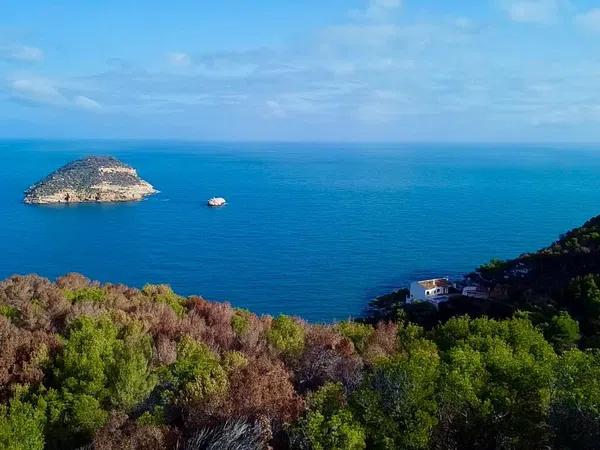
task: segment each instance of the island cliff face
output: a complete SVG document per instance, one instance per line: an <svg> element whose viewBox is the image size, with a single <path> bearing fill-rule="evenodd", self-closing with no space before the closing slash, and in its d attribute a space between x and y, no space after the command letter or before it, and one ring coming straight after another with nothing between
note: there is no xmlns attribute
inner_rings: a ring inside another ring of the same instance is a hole
<svg viewBox="0 0 600 450"><path fill-rule="evenodd" d="M157 192L152 185L139 177L135 169L111 157L104 157L92 156L71 162L55 171L26 190L24 202L30 204L72 203L89 202L115 202L139 200Z"/></svg>

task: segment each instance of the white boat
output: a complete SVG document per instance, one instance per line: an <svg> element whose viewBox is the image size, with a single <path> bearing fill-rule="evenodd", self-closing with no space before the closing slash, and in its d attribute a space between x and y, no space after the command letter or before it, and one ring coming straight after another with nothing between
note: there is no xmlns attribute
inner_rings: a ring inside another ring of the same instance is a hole
<svg viewBox="0 0 600 450"><path fill-rule="evenodd" d="M226 204L226 200L224 198L220 197L213 197L209 199L207 203L209 207L218 207L222 206Z"/></svg>

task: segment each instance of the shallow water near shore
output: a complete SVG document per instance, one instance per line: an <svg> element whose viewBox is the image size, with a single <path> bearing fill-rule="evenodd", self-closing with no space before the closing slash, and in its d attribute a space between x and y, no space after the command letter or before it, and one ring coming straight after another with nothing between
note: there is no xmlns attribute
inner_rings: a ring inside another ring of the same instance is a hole
<svg viewBox="0 0 600 450"><path fill-rule="evenodd" d="M507 258L545 246L565 231L600 213L600 148L580 145L506 145L258 144L120 141L0 141L0 252L0 277L34 272L51 278L74 271L104 282L123 283L141 287L146 283L170 283L179 294L198 294L212 300L224 300L259 313L299 315L311 321L329 321L358 315L370 298L408 284L411 279L434 276L457 276L494 257ZM21 204L24 189L70 160L92 154L114 156L136 168L141 176L160 190L159 194L138 203L37 206ZM207 208L206 200L221 195L229 201L223 208Z"/></svg>

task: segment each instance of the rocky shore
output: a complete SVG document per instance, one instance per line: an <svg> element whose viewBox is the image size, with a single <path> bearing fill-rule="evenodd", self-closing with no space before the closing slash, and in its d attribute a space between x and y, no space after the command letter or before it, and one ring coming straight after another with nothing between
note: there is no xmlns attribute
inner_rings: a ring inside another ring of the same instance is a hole
<svg viewBox="0 0 600 450"><path fill-rule="evenodd" d="M30 204L74 203L87 202L112 202L135 201L158 192L151 184L139 177L135 169L112 157L91 156L71 162L55 171L26 190L24 202Z"/></svg>

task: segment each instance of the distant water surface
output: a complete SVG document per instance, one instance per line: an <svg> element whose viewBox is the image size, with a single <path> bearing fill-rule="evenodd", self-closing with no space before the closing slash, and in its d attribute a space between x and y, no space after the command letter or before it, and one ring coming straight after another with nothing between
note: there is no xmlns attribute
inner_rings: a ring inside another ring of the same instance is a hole
<svg viewBox="0 0 600 450"><path fill-rule="evenodd" d="M226 300L259 313L299 315L315 322L357 316L370 298L405 285L412 279L434 276L459 276L493 257L506 258L547 245L565 231L600 213L600 152L593 146L252 144L198 144L175 142L59 141L0 141L0 277L33 272L52 278L73 270L105 282L119 282L141 287L146 283L169 283L180 294L198 294L212 300ZM70 160L92 154L112 155L137 168L140 175L158 188L162 193L139 203L59 206L30 206L21 204L23 189ZM220 209L206 208L205 201L212 196L225 196L230 204Z"/></svg>

